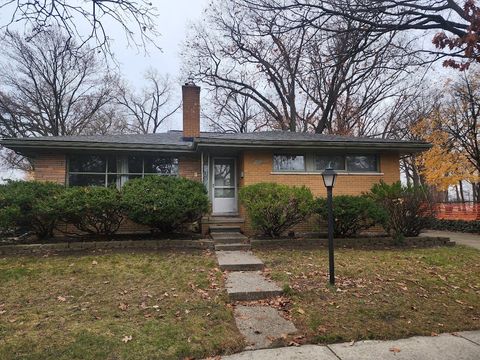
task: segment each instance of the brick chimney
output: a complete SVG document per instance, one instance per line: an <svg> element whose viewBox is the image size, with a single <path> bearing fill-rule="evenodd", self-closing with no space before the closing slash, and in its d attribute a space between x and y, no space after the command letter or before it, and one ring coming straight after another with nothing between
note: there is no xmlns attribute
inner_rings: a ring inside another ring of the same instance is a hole
<svg viewBox="0 0 480 360"><path fill-rule="evenodd" d="M193 82L187 82L182 87L183 113L183 138L190 139L200 136L200 87L195 85Z"/></svg>

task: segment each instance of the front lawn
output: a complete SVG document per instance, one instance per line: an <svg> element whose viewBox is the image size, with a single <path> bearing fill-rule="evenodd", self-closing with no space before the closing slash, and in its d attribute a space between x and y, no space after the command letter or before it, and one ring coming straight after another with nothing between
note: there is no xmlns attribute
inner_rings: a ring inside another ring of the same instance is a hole
<svg viewBox="0 0 480 360"><path fill-rule="evenodd" d="M305 334L307 342L322 343L369 339L391 339L419 335L433 335L437 333L463 330L480 329L480 251L459 246L449 248L438 248L403 250L336 250L337 289L327 286L328 254L326 249L312 250L258 250L255 254L264 260L271 273L272 278L285 288L291 301L289 313L297 327Z"/></svg>
<svg viewBox="0 0 480 360"><path fill-rule="evenodd" d="M231 309L227 305L227 297L223 289L221 272L216 267L215 257L210 253L194 252L167 251L156 253L137 253L93 254L80 256L12 257L0 259L0 359L163 359L199 358L220 353L242 350L243 341L235 326Z"/></svg>

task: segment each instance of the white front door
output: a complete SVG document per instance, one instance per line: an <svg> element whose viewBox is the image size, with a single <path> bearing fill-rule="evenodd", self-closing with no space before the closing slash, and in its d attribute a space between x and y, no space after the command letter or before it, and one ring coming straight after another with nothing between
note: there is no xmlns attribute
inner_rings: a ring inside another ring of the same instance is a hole
<svg viewBox="0 0 480 360"><path fill-rule="evenodd" d="M213 214L220 214L237 213L236 162L234 158L213 158L213 179L212 183L213 189L212 188L213 210Z"/></svg>

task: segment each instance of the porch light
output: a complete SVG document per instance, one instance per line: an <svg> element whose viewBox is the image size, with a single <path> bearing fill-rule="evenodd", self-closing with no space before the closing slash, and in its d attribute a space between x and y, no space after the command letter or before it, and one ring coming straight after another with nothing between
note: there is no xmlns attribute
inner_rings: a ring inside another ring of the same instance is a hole
<svg viewBox="0 0 480 360"><path fill-rule="evenodd" d="M327 199L328 221L328 238L329 260L329 282L332 286L335 284L334 265L334 250L333 233L334 229L333 208L333 187L334 187L337 174L330 166L322 172L322 176L324 184L327 190Z"/></svg>

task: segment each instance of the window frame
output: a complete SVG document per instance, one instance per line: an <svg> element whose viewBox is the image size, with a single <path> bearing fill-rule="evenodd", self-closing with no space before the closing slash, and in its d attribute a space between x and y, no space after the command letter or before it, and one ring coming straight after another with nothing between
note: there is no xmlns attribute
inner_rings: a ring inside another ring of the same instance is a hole
<svg viewBox="0 0 480 360"><path fill-rule="evenodd" d="M343 159L343 169L334 170L339 173L348 173L346 159L347 155L346 154L334 153L328 154L316 152L312 154L312 168L314 172L322 172L326 169L317 169L316 164L316 158L320 156L341 156Z"/></svg>
<svg viewBox="0 0 480 360"><path fill-rule="evenodd" d="M272 171L275 172L282 173L280 172L286 173L293 172L298 173L302 173L307 172L307 154L305 153L273 153L272 156ZM291 170L275 169L275 156L288 156L292 157L293 156L297 157L298 156L302 156L303 158L303 170Z"/></svg>
<svg viewBox="0 0 480 360"><path fill-rule="evenodd" d="M350 154L350 153L345 155L345 167L347 172L350 173L356 174L369 173L380 173L380 169L379 156L377 153L373 153L367 154L363 153L355 154ZM373 156L375 161L375 170L366 170L362 171L350 170L348 167L347 157L351 156L349 157L360 156Z"/></svg>
<svg viewBox="0 0 480 360"><path fill-rule="evenodd" d="M303 153L294 152L296 153L274 152L272 154L272 174L289 173L302 173L321 174L325 169L316 169L316 160L317 156L341 156L343 159L344 169L335 171L340 174L353 174L351 175L360 174L381 174L380 163L380 159L381 157L379 153L355 153L323 152L314 151ZM274 156L304 156L304 170L279 170L275 169L275 163ZM349 170L346 158L350 156L374 156L376 168L374 171L370 170L362 171Z"/></svg>
<svg viewBox="0 0 480 360"><path fill-rule="evenodd" d="M67 187L78 185L71 185L70 180L70 175L104 175L104 182L103 186L106 187L113 185L113 183L109 185L109 181L108 180L109 176L116 176L115 185L119 189L129 180L128 176L139 176L143 178L146 176L179 176L179 158L174 156L157 156L157 158L164 158L172 159L172 161L176 161L176 168L174 172L170 173L159 173L161 172L153 173L145 173L145 157L151 157L155 158L155 156L149 155L138 155L142 161L142 172L140 173L136 172L131 174L128 170L128 155L122 154L115 155L107 154L71 154L67 155L67 162L66 183ZM70 166L71 158L80 155L100 156L105 158L105 171L101 172L92 172L70 171ZM116 172L109 172L109 158L113 158L116 163ZM100 185L84 185L87 186L102 186Z"/></svg>

